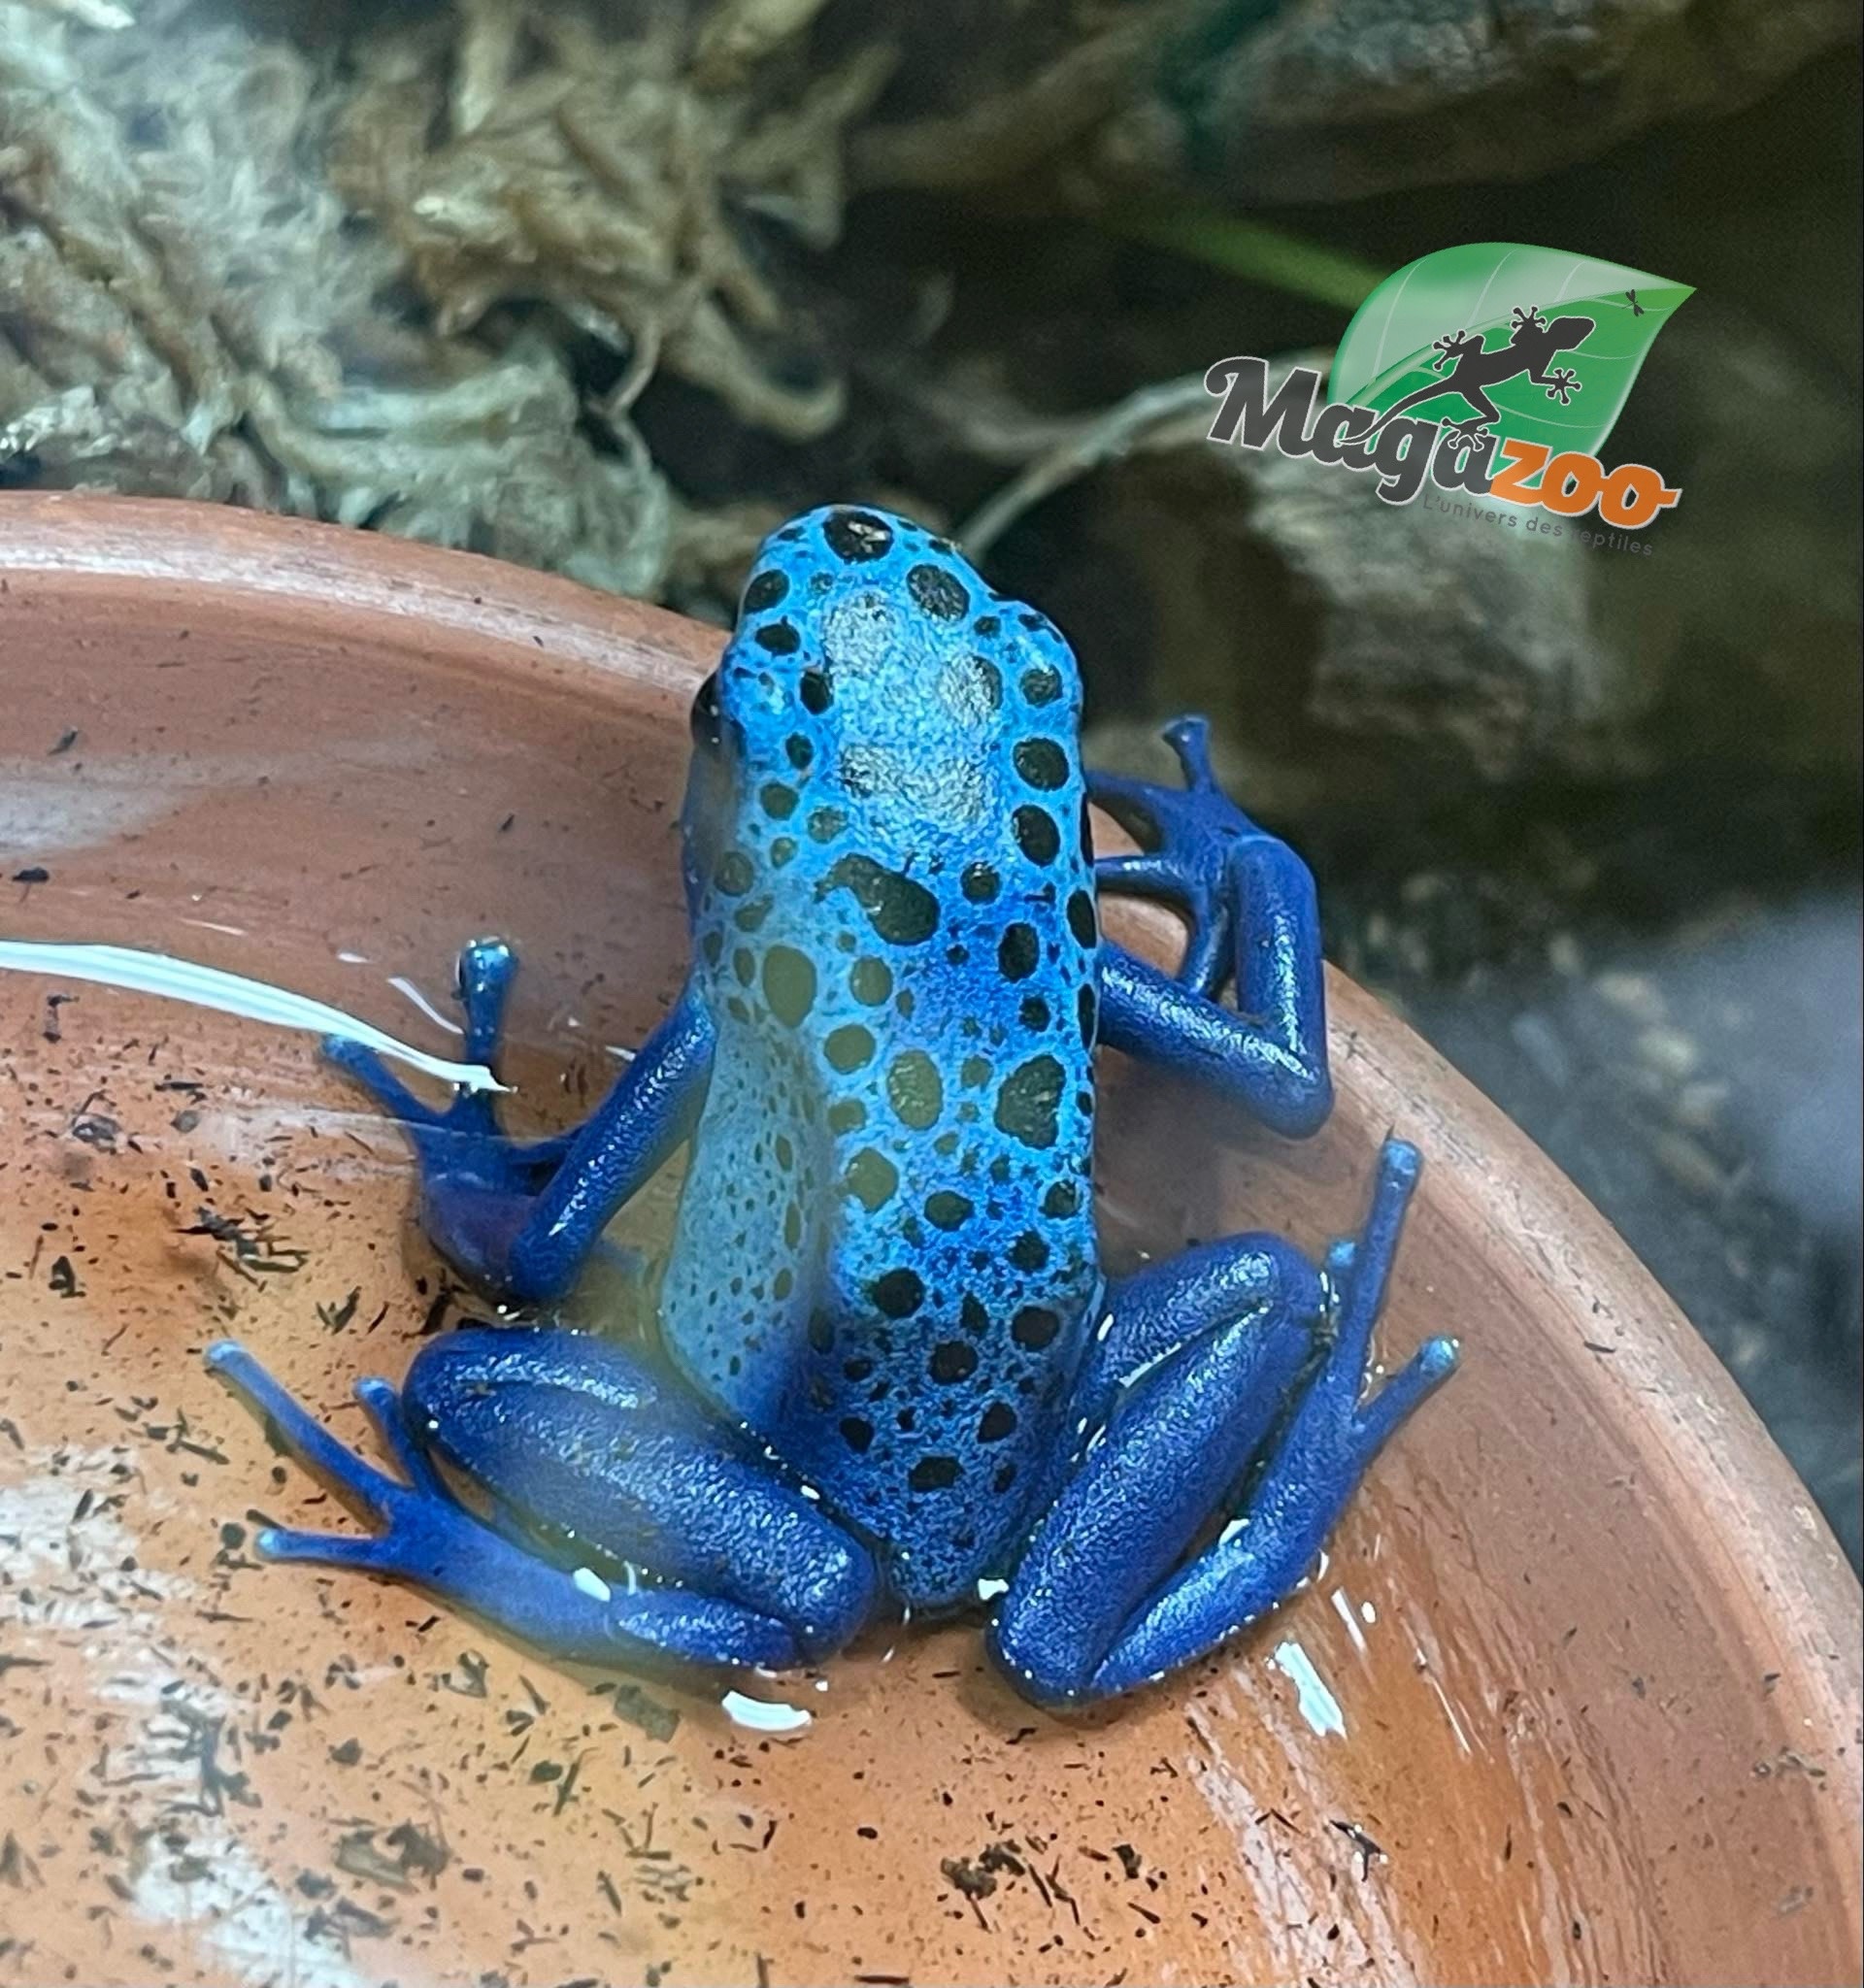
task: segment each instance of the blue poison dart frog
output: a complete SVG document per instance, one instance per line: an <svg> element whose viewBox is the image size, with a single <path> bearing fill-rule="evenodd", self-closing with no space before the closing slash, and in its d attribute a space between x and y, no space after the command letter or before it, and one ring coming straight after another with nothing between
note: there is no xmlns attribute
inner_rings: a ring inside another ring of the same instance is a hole
<svg viewBox="0 0 1864 1988"><path fill-rule="evenodd" d="M949 543L881 511L834 506L805 514L765 541L745 589L736 633L694 700L682 857L693 953L684 991L590 1118L577 1132L530 1145L505 1140L483 1091L431 1110L355 1043L326 1046L408 1129L420 1162L424 1226L450 1262L500 1301L542 1306L565 1293L615 1213L683 1143L690 1153L649 1343L540 1325L465 1325L421 1348L401 1390L366 1379L358 1392L406 1482L362 1463L232 1342L208 1358L292 1451L367 1508L374 1537L261 1532L266 1556L358 1568L419 1584L559 1658L610 1666L788 1667L820 1663L882 1610L990 1606L991 1647L1018 1690L1049 1706L1117 1695L1209 1652L1297 1585L1380 1446L1454 1367L1454 1342L1436 1338L1366 1399L1371 1342L1419 1159L1407 1143L1383 1146L1363 1231L1316 1266L1274 1234L1237 1235L1110 1280L1099 1267L1091 1194L1097 1043L1204 1083L1283 1135L1312 1134L1330 1110L1315 895L1305 864L1215 787L1200 721L1174 725L1182 789L1082 774L1077 661L1049 620L988 587ZM1096 886L1178 902L1194 933L1175 977L1101 938ZM514 955L490 941L467 947L457 968L469 1059L493 1058ZM1094 860L1086 831L1089 796L1136 833L1144 852ZM469 1512L441 1467L475 1488Z"/></svg>

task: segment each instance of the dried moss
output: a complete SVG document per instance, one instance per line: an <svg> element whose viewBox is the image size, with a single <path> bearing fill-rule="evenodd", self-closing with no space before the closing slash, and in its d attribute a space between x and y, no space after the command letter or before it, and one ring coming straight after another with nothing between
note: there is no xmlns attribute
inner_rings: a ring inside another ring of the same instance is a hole
<svg viewBox="0 0 1864 1988"><path fill-rule="evenodd" d="M371 40L358 50L365 74L339 119L333 183L399 245L444 333L479 324L496 304L517 297L549 301L582 329L633 357L610 406L625 407L656 364L717 393L741 419L797 441L823 433L843 412L840 381L794 384L758 347L781 340L787 313L724 210L735 193L819 245L832 240L841 218L840 131L877 94L889 63L870 49L778 110L763 113L742 87L706 88L693 82L690 37L677 16L636 38L618 38L580 12L516 0L463 0L457 15Z"/></svg>
<svg viewBox="0 0 1864 1988"><path fill-rule="evenodd" d="M881 87L887 60L870 50L776 109L759 109L754 66L807 28L812 6L757 0L715 12L696 37L674 9L630 34L579 8L473 0L413 23L317 34L315 8L279 17L303 35L241 26L202 0L144 0L133 19L104 0L44 0L36 9L0 3L0 480L230 501L379 528L559 570L616 591L657 595L673 571L707 571L744 528L686 519L629 421L632 401L659 366L718 394L737 417L795 441L820 433L841 415L840 381L795 381L793 315L754 260L727 205L740 199L813 243L827 242L840 224L840 132ZM619 380L595 396L571 372L578 332L615 349Z"/></svg>

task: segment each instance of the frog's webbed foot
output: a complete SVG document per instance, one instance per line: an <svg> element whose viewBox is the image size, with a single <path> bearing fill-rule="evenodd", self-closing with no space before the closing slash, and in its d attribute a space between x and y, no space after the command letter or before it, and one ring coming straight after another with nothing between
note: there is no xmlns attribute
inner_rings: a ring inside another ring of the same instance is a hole
<svg viewBox="0 0 1864 1988"><path fill-rule="evenodd" d="M445 1109L431 1108L414 1095L375 1050L346 1038L325 1039L324 1057L369 1092L406 1129L420 1168L423 1226L442 1252L476 1282L490 1289L502 1288L512 1244L541 1191L555 1173L570 1143L565 1137L522 1144L501 1133L492 1092L460 1086ZM511 948L501 941L482 939L464 947L456 965L456 990L464 1017L462 1060L492 1066L496 1059L516 960Z"/></svg>
<svg viewBox="0 0 1864 1988"><path fill-rule="evenodd" d="M1162 735L1177 755L1185 783L1179 789L1121 776L1089 772L1089 797L1143 845L1140 853L1100 858L1095 866L1098 887L1170 903L1184 911L1192 929L1178 976L1183 984L1208 997L1215 997L1232 972L1237 911L1232 857L1238 844L1248 838L1266 838L1218 786L1210 762L1208 720L1189 714L1165 725Z"/></svg>
<svg viewBox="0 0 1864 1988"><path fill-rule="evenodd" d="M702 1007L683 997L633 1057L590 1118L578 1131L532 1143L516 1142L500 1131L491 1095L461 1090L447 1108L436 1110L416 1098L372 1049L342 1038L325 1041L324 1054L371 1093L407 1130L419 1163L422 1226L439 1250L481 1289L518 1301L546 1301L567 1291L615 1213L680 1143L709 1076L713 1032ZM465 946L455 971L467 1061L494 1064L516 961L509 945L486 939Z"/></svg>
<svg viewBox="0 0 1864 1988"><path fill-rule="evenodd" d="M377 1378L359 1381L354 1392L371 1417L384 1448L409 1473L408 1484L387 1475L334 1438L238 1342L228 1340L211 1345L205 1356L207 1367L265 1421L279 1446L338 1490L339 1494L384 1529L383 1536L320 1536L269 1527L258 1534L255 1543L264 1556L283 1559L326 1558L332 1563L382 1569L391 1556L389 1541L404 1508L429 1495L444 1495L431 1468L403 1424L393 1388Z"/></svg>
<svg viewBox="0 0 1864 1988"><path fill-rule="evenodd" d="M1130 1337L1125 1354L1154 1356L1130 1381L1036 1531L992 1626L997 1654L1031 1697L1049 1703L1087 1701L1135 1688L1209 1652L1299 1586L1379 1448L1456 1367L1456 1343L1434 1337L1368 1398L1372 1340L1419 1164L1415 1147L1390 1140L1382 1150L1371 1207L1360 1238L1333 1245L1322 1280L1267 1238L1189 1253L1175 1294L1170 1264L1149 1267L1113 1293L1110 1338ZM1237 1494L1247 1486L1215 1541L1183 1558ZM1179 1344L1167 1343L1174 1312L1191 1331ZM1315 1366L1310 1355L1317 1328L1322 1349ZM1198 1315L1223 1300L1215 1323Z"/></svg>
<svg viewBox="0 0 1864 1988"><path fill-rule="evenodd" d="M595 1517L622 1527L621 1554L637 1545L686 1558L656 1578L589 1548L602 1567L567 1567L549 1557L492 1493L504 1530L483 1522L457 1502L426 1453L402 1397L383 1379L363 1379L355 1392L407 1482L389 1476L340 1442L238 1343L224 1341L208 1350L207 1363L266 1423L281 1446L360 1509L379 1529L371 1534L320 1534L267 1526L253 1541L261 1557L361 1571L409 1583L463 1607L557 1658L611 1667L654 1668L670 1664L789 1669L816 1655L813 1636L847 1640L871 1607L875 1578L869 1555L789 1487L734 1451L688 1405L671 1402L619 1352L567 1334L465 1327L422 1350L409 1383L427 1427L434 1408L416 1388L423 1361L445 1380L464 1366L475 1410L505 1433L503 1463L543 1443L536 1468L566 1468ZM749 1568L702 1592L717 1539L688 1539L710 1521L716 1535L735 1525L749 1539ZM534 1418L555 1381L558 1420L541 1428ZM734 1477L735 1497L710 1497L710 1474ZM579 1375L588 1384L564 1407L562 1379ZM516 1384L500 1403L500 1381Z"/></svg>

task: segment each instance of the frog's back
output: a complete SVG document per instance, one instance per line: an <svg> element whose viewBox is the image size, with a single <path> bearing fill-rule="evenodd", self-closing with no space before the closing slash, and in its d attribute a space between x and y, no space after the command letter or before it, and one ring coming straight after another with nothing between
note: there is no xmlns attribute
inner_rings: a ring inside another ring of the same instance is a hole
<svg viewBox="0 0 1864 1988"><path fill-rule="evenodd" d="M882 513L817 512L765 546L718 681L724 773L695 770L686 812L697 984L719 1037L661 1303L669 1347L695 1382L749 1425L853 1522L886 1542L894 1585L920 1605L955 1600L1006 1557L1026 1521L1026 1495L1053 1435L1097 1291L1090 1179L1097 930L1078 744L1079 683L1072 653L1045 618L995 597L948 546Z"/></svg>

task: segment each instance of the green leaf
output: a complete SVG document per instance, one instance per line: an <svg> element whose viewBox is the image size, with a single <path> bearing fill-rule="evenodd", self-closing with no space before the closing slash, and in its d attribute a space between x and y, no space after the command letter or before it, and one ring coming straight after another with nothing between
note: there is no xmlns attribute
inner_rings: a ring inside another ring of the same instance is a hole
<svg viewBox="0 0 1864 1988"><path fill-rule="evenodd" d="M1329 382L1329 399L1384 411L1412 392L1446 381L1448 371L1433 342L1458 332L1478 334L1489 353L1511 342L1514 312L1535 308L1549 319L1570 315L1591 317L1596 327L1579 347L1557 352L1552 364L1572 369L1578 384L1567 406L1522 373L1486 389L1501 414L1496 433L1596 456L1617 418L1648 351L1672 313L1693 293L1692 288L1642 271L1569 252L1514 244L1477 244L1441 250L1414 261L1387 278L1359 307L1337 349ZM1454 391L1444 390L1406 412L1421 419L1472 419L1475 411Z"/></svg>

